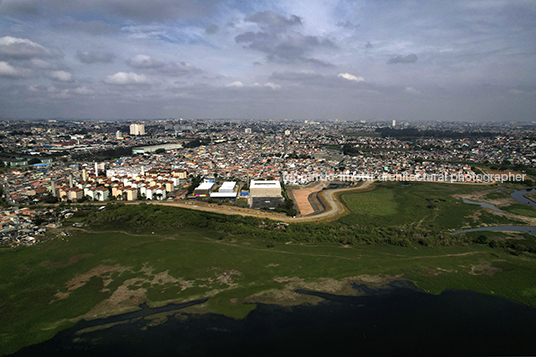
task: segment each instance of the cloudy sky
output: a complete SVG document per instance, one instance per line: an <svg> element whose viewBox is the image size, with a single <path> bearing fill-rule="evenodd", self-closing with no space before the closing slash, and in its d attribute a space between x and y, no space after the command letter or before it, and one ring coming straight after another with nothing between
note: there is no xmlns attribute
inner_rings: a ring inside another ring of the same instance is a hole
<svg viewBox="0 0 536 357"><path fill-rule="evenodd" d="M373 0L277 0L273 1L217 0L0 0L0 118L86 118L109 119L197 118L310 119L377 120L536 121L536 0L437 1Z"/></svg>

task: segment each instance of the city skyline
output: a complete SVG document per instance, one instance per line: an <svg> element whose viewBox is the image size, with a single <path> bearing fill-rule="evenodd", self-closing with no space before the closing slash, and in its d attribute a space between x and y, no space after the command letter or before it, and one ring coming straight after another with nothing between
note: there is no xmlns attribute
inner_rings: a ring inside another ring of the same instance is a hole
<svg viewBox="0 0 536 357"><path fill-rule="evenodd" d="M116 0L110 1L94 0L76 4L68 1L2 0L0 6L0 118L51 118L144 119L178 117L211 118L292 119L390 120L409 121L443 120L452 121L534 121L536 112L536 30L533 25L536 3L529 1L467 1L447 2L403 1L267 1L252 3L217 0L206 2L160 0L155 2Z"/></svg>

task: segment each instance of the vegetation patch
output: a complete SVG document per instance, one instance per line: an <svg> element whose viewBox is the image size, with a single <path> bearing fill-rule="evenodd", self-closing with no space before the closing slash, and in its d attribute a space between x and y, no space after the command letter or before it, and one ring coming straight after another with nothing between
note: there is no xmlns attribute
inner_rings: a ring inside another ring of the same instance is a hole
<svg viewBox="0 0 536 357"><path fill-rule="evenodd" d="M515 214L528 217L536 218L536 209L528 205L520 203L516 203L518 204L513 204L503 208L506 211Z"/></svg>
<svg viewBox="0 0 536 357"><path fill-rule="evenodd" d="M81 318L93 318L135 310L141 302L155 306L207 297L206 310L236 318L243 318L254 309L256 302L295 303L320 301L316 297L300 296L293 291L297 288L341 294L351 294L350 283L381 284L394 279L411 279L421 288L432 293L439 293L448 288L474 291L502 296L536 307L536 258L536 239L529 235L492 232L477 232L452 236L449 231L460 227L515 222L509 218L495 215L476 206L463 204L455 195L478 193L481 188L463 186L383 183L374 191L343 195L349 214L332 223L282 225L270 220L251 217L229 216L147 204L133 205L109 204L104 212L80 211L67 223L84 222L87 230L73 229L69 240L51 240L35 246L0 250L0 293L3 298L0 304L0 354L12 353L25 346L51 338L55 333L71 326ZM362 194L374 207L370 209L360 207Z"/></svg>

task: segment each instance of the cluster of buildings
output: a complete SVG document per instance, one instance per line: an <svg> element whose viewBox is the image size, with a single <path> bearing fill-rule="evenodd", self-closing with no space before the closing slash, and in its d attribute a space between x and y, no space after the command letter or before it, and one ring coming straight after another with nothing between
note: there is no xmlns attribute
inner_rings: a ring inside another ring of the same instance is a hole
<svg viewBox="0 0 536 357"><path fill-rule="evenodd" d="M216 184L214 179L205 179L198 187L194 189L193 197L209 197L213 199L227 199L234 200L238 197L246 198L248 203L251 208L275 208L282 204L284 200L280 181L274 180L253 180L249 181L249 189L245 190L237 182L229 181L225 181L219 186L218 191L214 191Z"/></svg>
<svg viewBox="0 0 536 357"><path fill-rule="evenodd" d="M46 227L35 225L36 217L44 215L44 210L38 210L27 208L5 208L0 211L0 245L8 245L13 247L21 245L32 245L39 242L39 235L44 234L46 230ZM56 223L50 223L50 227L56 227Z"/></svg>
<svg viewBox="0 0 536 357"><path fill-rule="evenodd" d="M167 199L191 184L190 177L199 177L207 179L194 191L194 196L234 200L247 193L243 186L252 182L272 181L290 185L303 185L318 179L335 178L375 178L405 176L419 177L437 175L471 178L475 176L471 167L472 163L513 164L536 168L536 137L533 130L524 125L480 125L465 123L436 123L420 124L417 129L457 130L462 134L467 133L467 138L415 138L410 140L393 137L381 137L378 133L385 128L408 128L408 123L378 123L327 121L278 121L178 120L137 123L109 122L66 122L52 121L20 122L0 121L0 142L4 166L21 167L0 173L7 201L11 204L42 202L54 197L60 200L80 201L84 199L102 201L111 199L128 200L146 199L157 200ZM119 147L129 148L132 154L121 157L91 159L94 153ZM117 131L131 133L118 141ZM76 159L78 153L88 153L87 160ZM351 155L345 154L346 148L351 148ZM497 135L488 135L493 130Z"/></svg>

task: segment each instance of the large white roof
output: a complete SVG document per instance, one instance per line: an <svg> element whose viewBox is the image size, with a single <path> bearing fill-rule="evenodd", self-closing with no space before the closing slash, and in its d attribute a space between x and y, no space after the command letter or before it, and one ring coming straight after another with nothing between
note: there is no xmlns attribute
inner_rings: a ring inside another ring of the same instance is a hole
<svg viewBox="0 0 536 357"><path fill-rule="evenodd" d="M235 185L236 187L236 182L228 181L226 182L222 182L224 183L220 186L220 190L223 189L234 189Z"/></svg>
<svg viewBox="0 0 536 357"><path fill-rule="evenodd" d="M211 189L214 185L214 183L208 182L203 182L195 189L198 190L207 190Z"/></svg>
<svg viewBox="0 0 536 357"><path fill-rule="evenodd" d="M250 189L255 188L281 188L280 183L279 181L273 180L265 181L261 181L251 180L250 187Z"/></svg>

